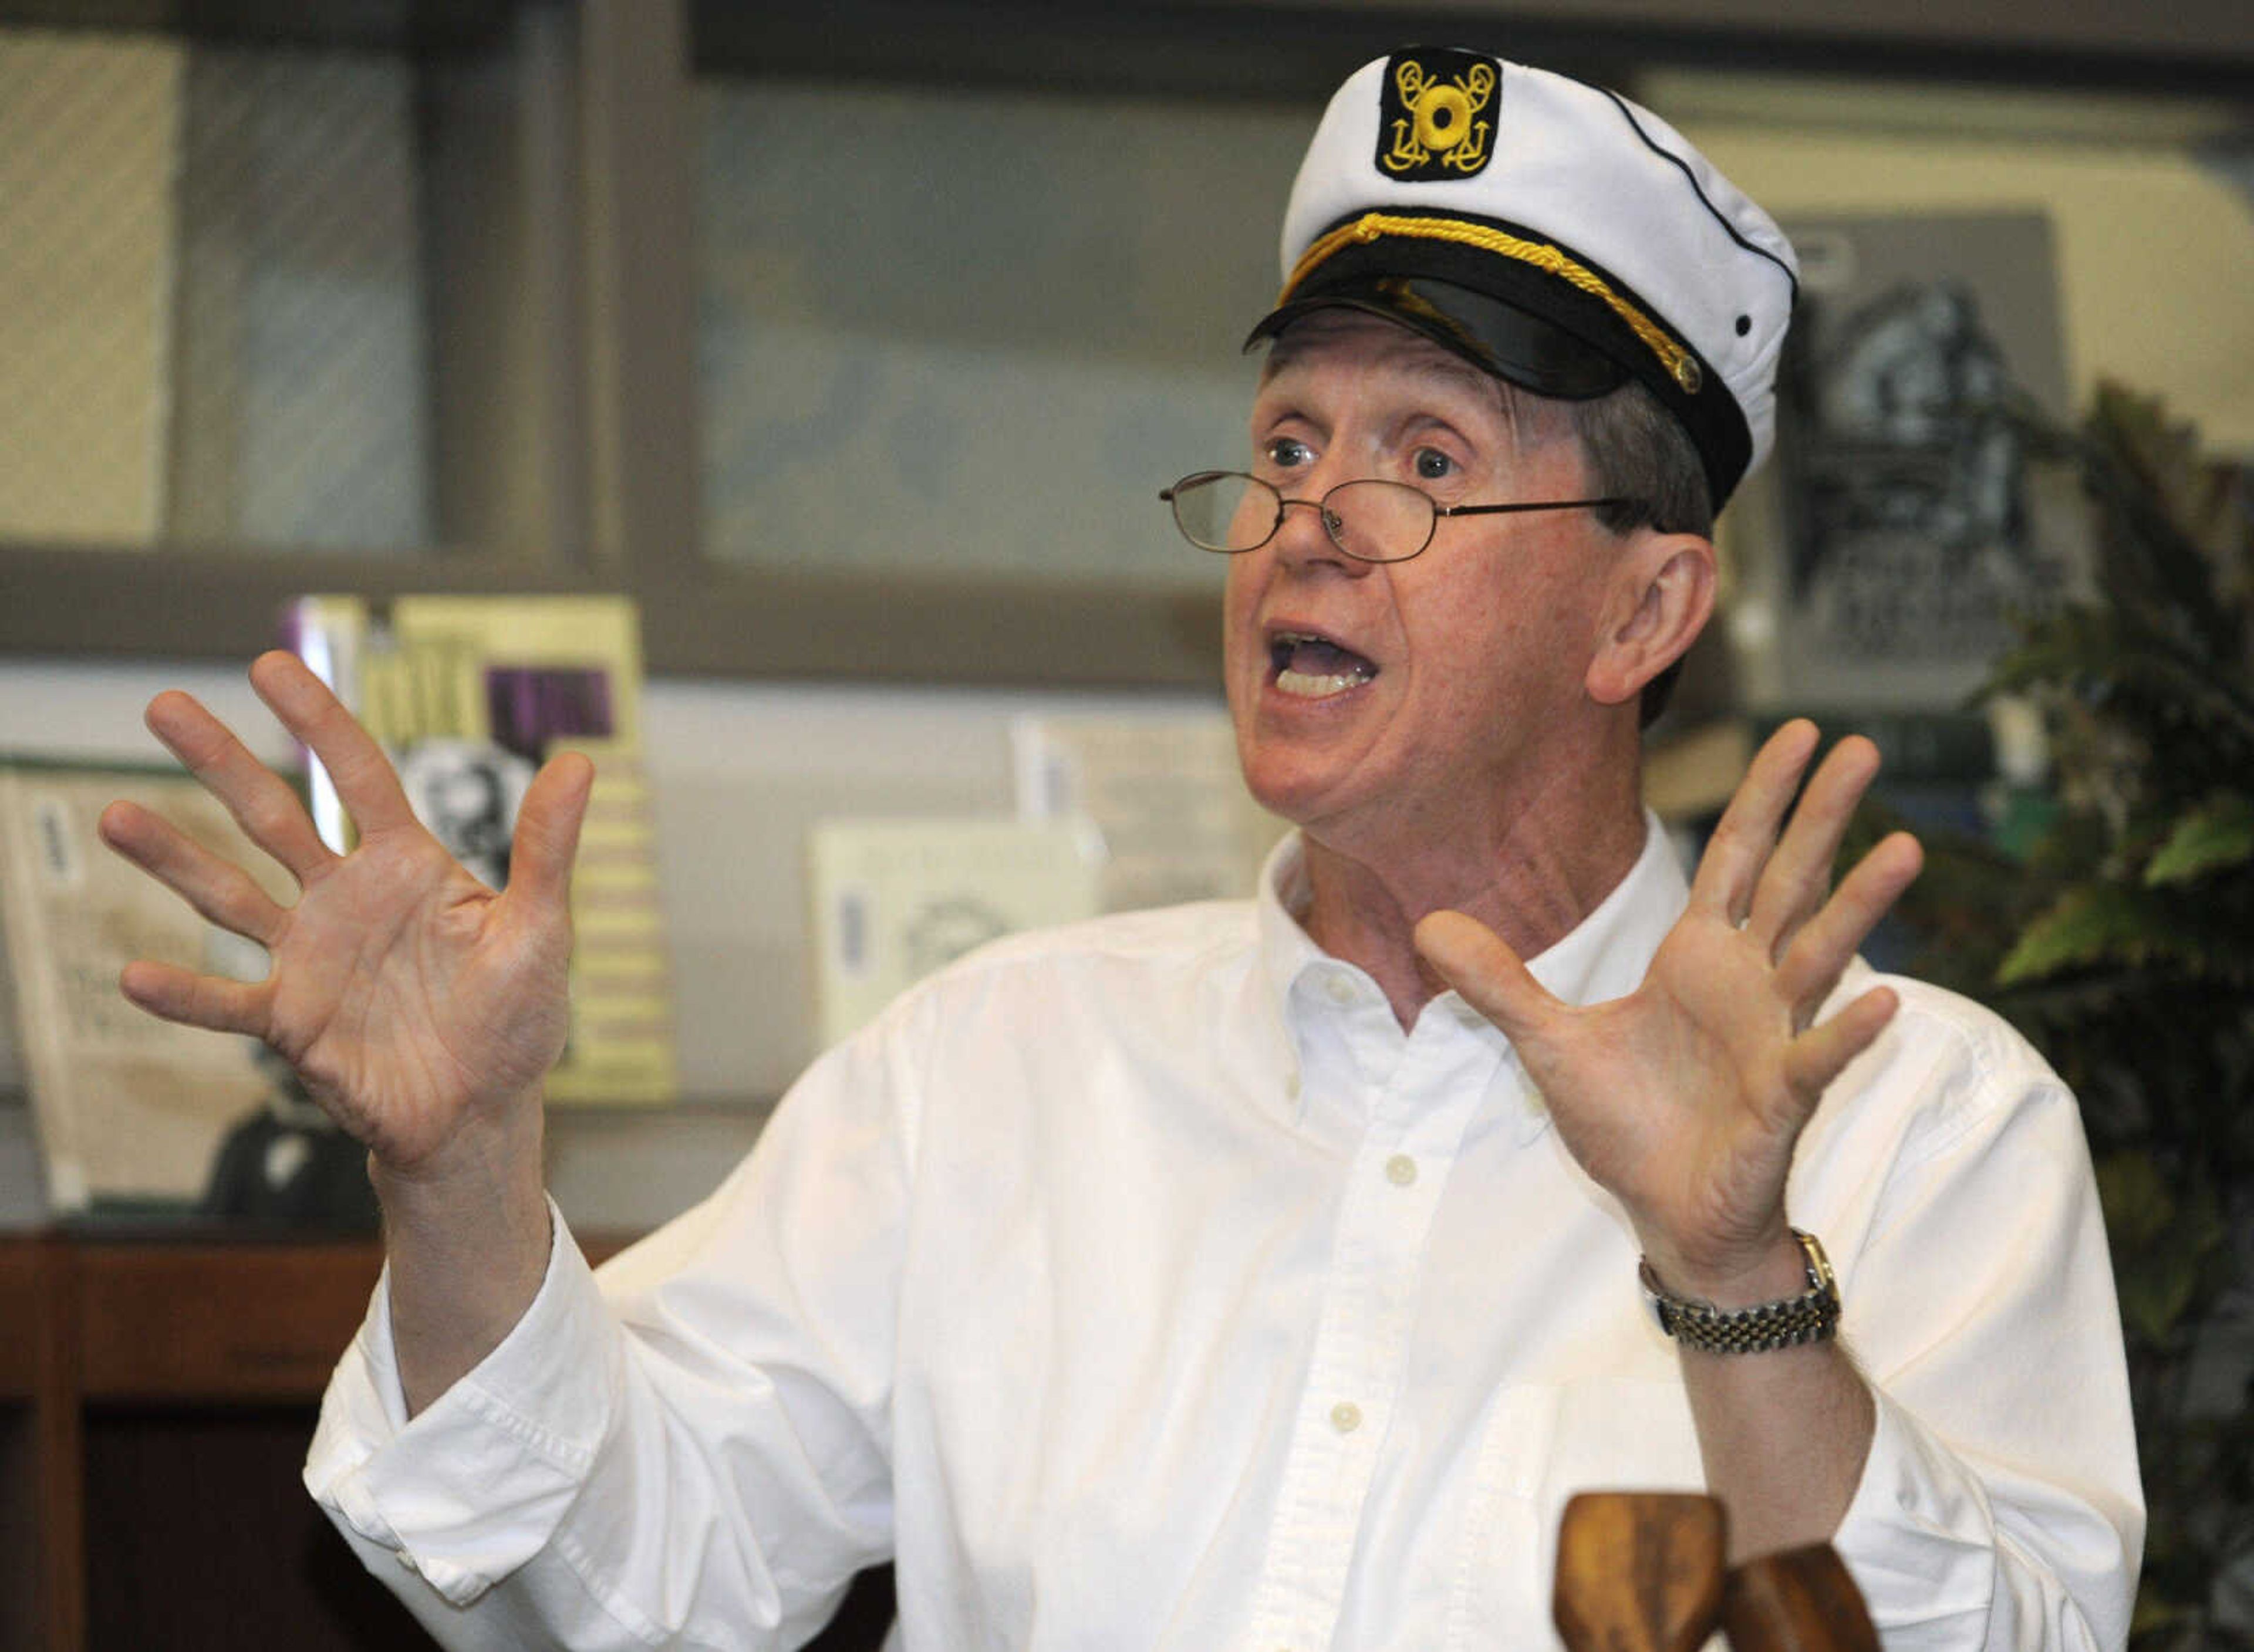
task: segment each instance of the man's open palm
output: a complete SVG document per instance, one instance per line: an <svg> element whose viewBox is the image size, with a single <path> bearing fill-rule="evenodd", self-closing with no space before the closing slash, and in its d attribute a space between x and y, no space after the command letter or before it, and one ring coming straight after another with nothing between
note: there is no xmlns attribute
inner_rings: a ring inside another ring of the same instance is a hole
<svg viewBox="0 0 2254 1652"><path fill-rule="evenodd" d="M274 652L253 664L252 685L284 725L326 764L359 830L359 845L343 856L324 844L294 793L198 701L176 691L158 696L147 712L150 730L230 810L252 840L292 874L302 892L294 906L279 906L246 873L133 803L113 804L100 822L105 842L178 892L210 920L267 948L271 964L265 980L248 984L141 960L127 967L121 984L134 1003L170 1020L260 1038L288 1058L336 1121L393 1168L411 1169L452 1141L464 1124L533 1090L562 1051L568 1026L569 878L593 772L582 755L551 760L526 793L514 833L508 889L497 894L454 861L417 820L383 752L300 660Z"/></svg>

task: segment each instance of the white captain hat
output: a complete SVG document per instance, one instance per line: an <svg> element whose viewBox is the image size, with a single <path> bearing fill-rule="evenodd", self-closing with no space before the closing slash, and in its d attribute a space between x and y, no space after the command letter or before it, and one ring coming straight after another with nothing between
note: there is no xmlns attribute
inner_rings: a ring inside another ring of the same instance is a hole
<svg viewBox="0 0 2254 1652"><path fill-rule="evenodd" d="M1311 311L1343 305L1374 312L1416 330L1494 374L1539 394L1574 399L1602 395L1631 378L1643 382L1683 425L1702 458L1716 509L1774 444L1775 369L1797 290L1796 255L1775 223L1662 119L1611 91L1492 56L1455 48L1407 48L1364 66L1332 98L1293 185L1282 236L1284 284L1276 307L1251 331L1248 348Z"/></svg>

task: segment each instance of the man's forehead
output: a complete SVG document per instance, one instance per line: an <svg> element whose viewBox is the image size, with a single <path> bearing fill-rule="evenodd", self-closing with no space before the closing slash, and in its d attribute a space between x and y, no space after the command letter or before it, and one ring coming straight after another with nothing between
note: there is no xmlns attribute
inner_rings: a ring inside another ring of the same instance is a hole
<svg viewBox="0 0 2254 1652"><path fill-rule="evenodd" d="M1271 344L1259 381L1263 389L1279 378L1343 354L1353 355L1371 370L1399 371L1411 381L1436 389L1469 396L1519 430L1521 441L1558 434L1567 428L1564 404L1529 391L1479 368L1416 331L1380 316L1341 306L1313 312L1292 322Z"/></svg>

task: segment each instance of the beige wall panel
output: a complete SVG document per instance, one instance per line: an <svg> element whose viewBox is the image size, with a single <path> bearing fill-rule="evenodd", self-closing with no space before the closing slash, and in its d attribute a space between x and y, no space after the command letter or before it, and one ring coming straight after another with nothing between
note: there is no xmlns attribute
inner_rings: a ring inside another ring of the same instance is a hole
<svg viewBox="0 0 2254 1652"><path fill-rule="evenodd" d="M0 533L50 541L150 543L159 524L174 209L172 183L183 56L175 45L124 38L80 38L32 32L0 33Z"/></svg>

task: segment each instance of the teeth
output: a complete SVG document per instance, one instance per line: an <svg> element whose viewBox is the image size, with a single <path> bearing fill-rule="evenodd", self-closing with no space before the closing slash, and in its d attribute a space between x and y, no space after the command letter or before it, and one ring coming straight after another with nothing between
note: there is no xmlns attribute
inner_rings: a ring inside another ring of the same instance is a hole
<svg viewBox="0 0 2254 1652"><path fill-rule="evenodd" d="M1306 644L1324 645L1330 651L1340 652L1329 639L1318 634L1279 632L1271 638L1270 650L1277 671L1276 684L1280 692L1298 697L1318 699L1334 696L1368 682L1376 674L1368 662L1358 660L1348 668L1334 672L1313 672L1294 669L1292 662L1300 647Z"/></svg>
<svg viewBox="0 0 2254 1652"><path fill-rule="evenodd" d="M1320 698L1339 694L1370 680L1370 673L1362 668L1348 673L1317 675L1288 670L1278 673L1275 684L1281 692L1298 697Z"/></svg>

